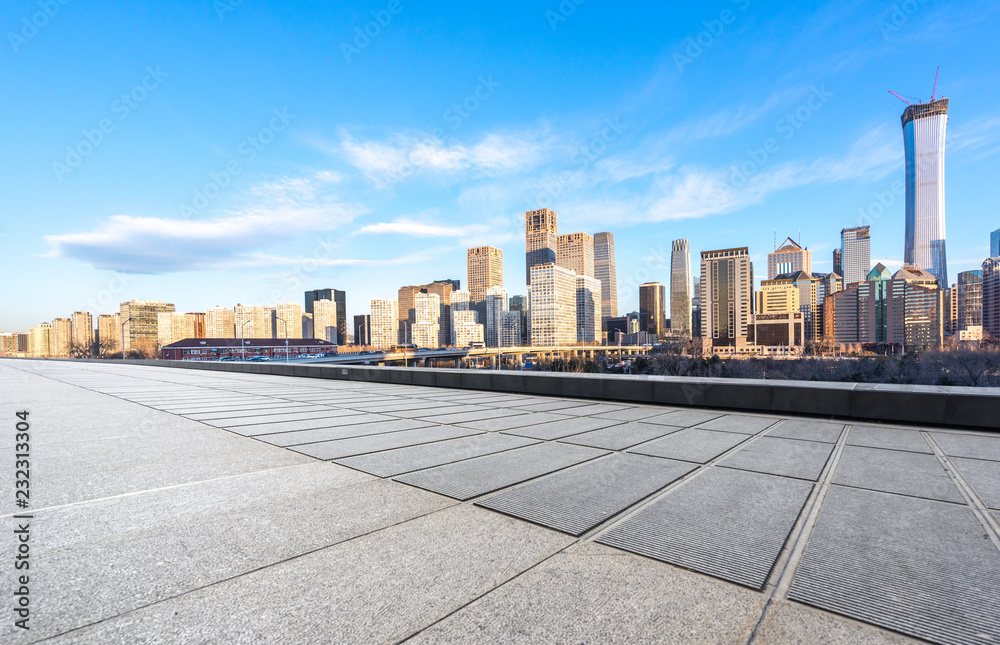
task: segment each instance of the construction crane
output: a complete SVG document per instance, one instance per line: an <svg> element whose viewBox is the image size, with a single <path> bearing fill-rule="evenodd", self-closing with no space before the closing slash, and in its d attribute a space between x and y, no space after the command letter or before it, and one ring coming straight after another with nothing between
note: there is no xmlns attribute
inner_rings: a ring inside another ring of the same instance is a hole
<svg viewBox="0 0 1000 645"><path fill-rule="evenodd" d="M938 67L936 72L934 84L930 101L932 103L934 102L938 85L938 81L940 69L940 67Z"/></svg>
<svg viewBox="0 0 1000 645"><path fill-rule="evenodd" d="M914 97L905 97L894 91L889 90L889 93L908 105L913 105L910 99L917 102L918 104L922 104L922 101ZM939 66L936 72L935 79L930 102L933 103L936 97L940 70Z"/></svg>
<svg viewBox="0 0 1000 645"><path fill-rule="evenodd" d="M889 91L890 95L891 94L908 105L912 105L912 103L901 95L894 91L890 90Z"/></svg>

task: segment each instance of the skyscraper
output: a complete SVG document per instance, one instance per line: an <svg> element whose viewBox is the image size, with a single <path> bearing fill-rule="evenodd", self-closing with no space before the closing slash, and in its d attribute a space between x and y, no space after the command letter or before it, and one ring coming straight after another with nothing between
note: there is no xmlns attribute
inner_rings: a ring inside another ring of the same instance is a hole
<svg viewBox="0 0 1000 645"><path fill-rule="evenodd" d="M520 345L527 343L527 322L528 304L527 297L522 295L514 295L509 297L508 302L509 310L518 312L520 316L521 339L517 342Z"/></svg>
<svg viewBox="0 0 1000 645"><path fill-rule="evenodd" d="M419 347L438 347L440 340L440 327L441 311L440 296L435 293L420 292L414 296L414 321L411 328L411 342Z"/></svg>
<svg viewBox="0 0 1000 645"><path fill-rule="evenodd" d="M837 248L833 250L833 272L839 276L843 277L842 258L842 253L841 249Z"/></svg>
<svg viewBox="0 0 1000 645"><path fill-rule="evenodd" d="M484 308L485 314L484 323L485 343L487 347L500 347L500 330L502 322L502 312L508 311L507 292L503 287L497 286L493 286L488 289L485 298L485 304Z"/></svg>
<svg viewBox="0 0 1000 645"><path fill-rule="evenodd" d="M529 287L531 283L531 267L547 263L556 263L558 242L557 237L557 214L547 208L525 212L526 265L526 279Z"/></svg>
<svg viewBox="0 0 1000 645"><path fill-rule="evenodd" d="M666 333L665 296L665 286L657 281L640 285L639 292L639 331L645 332L659 339L663 338Z"/></svg>
<svg viewBox="0 0 1000 645"><path fill-rule="evenodd" d="M602 321L618 316L616 266L614 240L613 234L609 232L599 232L594 235L594 276L601 284L602 309L601 314Z"/></svg>
<svg viewBox="0 0 1000 645"><path fill-rule="evenodd" d="M602 308L601 293L601 283L593 277L578 275L576 279L576 316L577 342L591 345L600 343L602 339L601 324L601 312Z"/></svg>
<svg viewBox="0 0 1000 645"><path fill-rule="evenodd" d="M173 304L159 301L137 299L120 304L120 320L124 325L124 336L123 341L125 350L152 351L157 341L158 333L158 323L157 314L163 312L174 312L175 308Z"/></svg>
<svg viewBox="0 0 1000 645"><path fill-rule="evenodd" d="M371 347L387 350L398 342L399 318L397 300L371 300L370 304L371 310L370 318L371 322Z"/></svg>
<svg viewBox="0 0 1000 645"><path fill-rule="evenodd" d="M102 314L98 316L97 332L101 353L121 353L121 337L120 314L116 313L114 314Z"/></svg>
<svg viewBox="0 0 1000 645"><path fill-rule="evenodd" d="M1000 257L1000 228L998 230L991 232L990 239L990 257Z"/></svg>
<svg viewBox="0 0 1000 645"><path fill-rule="evenodd" d="M55 318L52 322L53 344L53 355L61 357L69 356L73 337L72 322L70 318Z"/></svg>
<svg viewBox="0 0 1000 645"><path fill-rule="evenodd" d="M472 303L484 301L488 288L496 286L503 287L503 257L501 249L490 246L481 246L467 249L467 286Z"/></svg>
<svg viewBox="0 0 1000 645"><path fill-rule="evenodd" d="M945 176L944 166L946 131L949 99L945 98L925 104L908 105L901 118L904 143L905 165L905 229L904 264L924 269L936 276L942 290L948 285L945 233Z"/></svg>
<svg viewBox="0 0 1000 645"><path fill-rule="evenodd" d="M965 331L973 327L981 327L983 323L983 272L981 269L962 272L958 274L958 280L956 284L957 298L957 323L955 332Z"/></svg>
<svg viewBox="0 0 1000 645"><path fill-rule="evenodd" d="M92 315L88 312L75 312L71 315L72 333L72 344L89 349L93 344L94 340L94 331Z"/></svg>
<svg viewBox="0 0 1000 645"><path fill-rule="evenodd" d="M768 264L768 270L767 279L770 280L779 275L801 271L811 274L811 252L789 237L773 252L768 254L767 260Z"/></svg>
<svg viewBox="0 0 1000 645"><path fill-rule="evenodd" d="M531 282L529 289L529 323L530 345L537 346L573 345L576 341L576 274L572 271L559 266L552 262L532 266L530 274Z"/></svg>
<svg viewBox="0 0 1000 645"><path fill-rule="evenodd" d="M313 302L321 299L330 300L335 303L337 311L337 337L342 344L347 337L348 328L347 326L346 291L327 288L308 291L305 292L305 313L314 314L313 306Z"/></svg>
<svg viewBox="0 0 1000 645"><path fill-rule="evenodd" d="M738 347L746 342L752 305L753 279L753 270L747 247L734 248L701 252L701 298L702 338L711 341L713 346Z"/></svg>
<svg viewBox="0 0 1000 645"><path fill-rule="evenodd" d="M235 338L235 312L231 309L219 306L207 308L205 314L206 338L228 339Z"/></svg>
<svg viewBox="0 0 1000 645"><path fill-rule="evenodd" d="M372 342L371 335L371 315L354 315L354 341L356 345L364 347L371 346Z"/></svg>
<svg viewBox="0 0 1000 645"><path fill-rule="evenodd" d="M841 230L842 271L842 275L845 286L850 284L867 281L867 275L871 268L870 251L870 226L865 226Z"/></svg>
<svg viewBox="0 0 1000 645"><path fill-rule="evenodd" d="M268 339L273 337L273 326L270 309L262 306L256 306L237 304L234 308L234 319L235 338L242 338Z"/></svg>
<svg viewBox="0 0 1000 645"><path fill-rule="evenodd" d="M556 263L560 266L572 270L579 275L594 278L594 238L586 233L578 232L557 236L557 258Z"/></svg>
<svg viewBox="0 0 1000 645"><path fill-rule="evenodd" d="M673 240L671 257L670 298L671 324L671 332L679 336L688 338L692 337L692 284L690 266L689 242L685 239Z"/></svg>
<svg viewBox="0 0 1000 645"><path fill-rule="evenodd" d="M324 340L338 344L345 344L346 339L339 336L337 324L338 316L337 306L335 301L327 299L319 299L313 301L312 324L313 329L312 337Z"/></svg>
<svg viewBox="0 0 1000 645"><path fill-rule="evenodd" d="M302 326L302 307L296 303L277 303L272 315L273 333L273 337L278 339L291 338L302 338L303 333Z"/></svg>

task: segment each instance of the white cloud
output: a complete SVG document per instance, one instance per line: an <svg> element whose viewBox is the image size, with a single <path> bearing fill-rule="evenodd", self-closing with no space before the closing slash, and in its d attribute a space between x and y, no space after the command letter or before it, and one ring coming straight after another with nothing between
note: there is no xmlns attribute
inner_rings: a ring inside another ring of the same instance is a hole
<svg viewBox="0 0 1000 645"><path fill-rule="evenodd" d="M488 230L487 226L477 224L462 226L457 226L425 223L403 218L388 222L383 222L367 225L357 230L354 234L397 235L405 235L425 237L460 237L482 233Z"/></svg>

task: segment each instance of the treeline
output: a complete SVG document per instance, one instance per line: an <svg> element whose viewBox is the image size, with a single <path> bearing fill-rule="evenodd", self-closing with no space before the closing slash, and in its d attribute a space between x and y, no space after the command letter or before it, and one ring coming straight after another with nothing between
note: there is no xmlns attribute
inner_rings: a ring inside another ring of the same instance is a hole
<svg viewBox="0 0 1000 645"><path fill-rule="evenodd" d="M96 358L109 359L122 358L122 350L120 344L111 340L95 341L90 344L72 342L69 347L69 356L73 358ZM126 350L125 357L129 359L154 359L160 357L159 345Z"/></svg>
<svg viewBox="0 0 1000 645"><path fill-rule="evenodd" d="M755 358L722 360L718 357L692 357L677 353L662 353L638 357L628 366L602 361L591 361L574 358L534 364L533 369L543 371L705 377L905 384L950 385L989 387L1000 387L1000 350L994 347L969 348L958 347L913 354L878 356L861 356L834 358L817 356L794 359Z"/></svg>

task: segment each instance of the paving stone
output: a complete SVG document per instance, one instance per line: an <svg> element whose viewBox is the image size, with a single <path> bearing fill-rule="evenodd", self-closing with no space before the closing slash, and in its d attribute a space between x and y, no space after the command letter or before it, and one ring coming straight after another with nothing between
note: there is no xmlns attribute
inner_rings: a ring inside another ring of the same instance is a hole
<svg viewBox="0 0 1000 645"><path fill-rule="evenodd" d="M733 468L815 481L819 478L834 448L832 444L771 437L760 437L720 461L718 465Z"/></svg>
<svg viewBox="0 0 1000 645"><path fill-rule="evenodd" d="M353 468L382 477L389 477L481 456L492 454L537 443L535 440L494 433L489 433L462 438L402 448L335 460L339 464Z"/></svg>
<svg viewBox="0 0 1000 645"><path fill-rule="evenodd" d="M222 418L200 420L204 423L218 427L234 428L253 425L272 424L296 421L311 421L319 419L333 419L346 416L353 416L353 412L345 410L338 410L321 407L314 411L293 413L285 413L262 415L255 414L240 416L230 416Z"/></svg>
<svg viewBox="0 0 1000 645"><path fill-rule="evenodd" d="M542 424L552 421L567 420L566 416L551 413L539 412L520 414L477 421L460 422L455 425L487 431L498 431Z"/></svg>
<svg viewBox="0 0 1000 645"><path fill-rule="evenodd" d="M918 430L912 429L894 428L860 425L862 426L853 426L848 436L847 444L850 445L918 452L932 454L933 452Z"/></svg>
<svg viewBox="0 0 1000 645"><path fill-rule="evenodd" d="M642 456L619 453L550 475L481 499L476 504L578 536L582 534L693 470L697 466L687 463Z"/></svg>
<svg viewBox="0 0 1000 645"><path fill-rule="evenodd" d="M581 406L580 402L554 399L543 399L533 403L522 405L515 405L510 407L522 410L536 412L545 412L568 409Z"/></svg>
<svg viewBox="0 0 1000 645"><path fill-rule="evenodd" d="M407 641L407 645L464 645L469 642L490 643L676 643L709 645L745 643L749 638L766 601L759 593L592 543L580 543L558 554Z"/></svg>
<svg viewBox="0 0 1000 645"><path fill-rule="evenodd" d="M350 431L360 426L401 421L391 416L372 414L359 414L357 415L339 415L316 419L258 424L250 426L222 426L227 429L240 434L257 436L255 435L274 434L321 428L339 428Z"/></svg>
<svg viewBox="0 0 1000 645"><path fill-rule="evenodd" d="M610 427L623 424L614 420L591 418L565 417L560 420L502 431L505 433L545 440L558 439L592 430Z"/></svg>
<svg viewBox="0 0 1000 645"><path fill-rule="evenodd" d="M833 479L833 483L846 486L959 503L964 503L963 497L936 456L910 452L851 446L845 446Z"/></svg>
<svg viewBox="0 0 1000 645"><path fill-rule="evenodd" d="M598 542L754 588L762 589L812 488L812 484L801 480L736 470L713 467L658 499L599 536Z"/></svg>
<svg viewBox="0 0 1000 645"><path fill-rule="evenodd" d="M295 451L321 459L334 459L451 439L476 434L478 431L451 426L434 426L432 427L381 434L375 434L294 446L290 447Z"/></svg>
<svg viewBox="0 0 1000 645"><path fill-rule="evenodd" d="M666 435L682 429L663 425L634 422L601 429L570 436L559 441L609 450L622 450Z"/></svg>
<svg viewBox="0 0 1000 645"><path fill-rule="evenodd" d="M800 645L805 642L811 645L840 645L847 643L854 645L919 645L925 641L920 641L895 633L793 602L775 600L757 632L753 645Z"/></svg>
<svg viewBox="0 0 1000 645"><path fill-rule="evenodd" d="M989 539L984 539L983 529L969 507L852 488L832 487L828 492L790 590L791 599L936 643L978 643L1000 641L1000 553Z"/></svg>
<svg viewBox="0 0 1000 645"><path fill-rule="evenodd" d="M608 454L606 451L555 443L543 443L492 455L481 457L396 477L395 480L462 500L466 500L510 486Z"/></svg>
<svg viewBox="0 0 1000 645"><path fill-rule="evenodd" d="M696 429L685 429L671 434L629 450L629 452L671 459L675 459L700 463L706 463L748 439L745 435L740 434Z"/></svg>
<svg viewBox="0 0 1000 645"><path fill-rule="evenodd" d="M526 416L528 413L519 410L501 409L486 409L473 412L468 412L429 416L425 416L419 417L423 420L444 424L460 424L495 418L509 418L513 416Z"/></svg>
<svg viewBox="0 0 1000 645"><path fill-rule="evenodd" d="M258 434L252 435L258 439L274 445L285 447L313 443L382 434L433 427L438 425L407 419L397 419L386 421L354 425L329 427L289 432ZM252 426L264 430L267 426Z"/></svg>
<svg viewBox="0 0 1000 645"><path fill-rule="evenodd" d="M742 415L733 415L729 414L709 421L699 426L700 428L731 432L746 434L755 434L775 424L780 419L769 417L758 417Z"/></svg>
<svg viewBox="0 0 1000 645"><path fill-rule="evenodd" d="M722 414L712 412L692 410L680 410L678 411L652 417L645 420L648 423L656 423L680 427L692 427L722 416Z"/></svg>
<svg viewBox="0 0 1000 645"><path fill-rule="evenodd" d="M626 407L618 405L604 404L592 404L562 409L564 410L560 413L573 416L588 416L599 415L605 413L620 411L628 409Z"/></svg>
<svg viewBox="0 0 1000 645"><path fill-rule="evenodd" d="M973 459L957 458L950 458L951 462L985 505L992 509L1000 509L1000 462Z"/></svg>
<svg viewBox="0 0 1000 645"><path fill-rule="evenodd" d="M947 456L1000 461L1000 436L988 437L977 435L934 432L930 435Z"/></svg>
<svg viewBox="0 0 1000 645"><path fill-rule="evenodd" d="M664 414L664 413L676 411L675 409L660 407L628 407L615 411L596 414L597 417L625 421L637 421Z"/></svg>
<svg viewBox="0 0 1000 645"><path fill-rule="evenodd" d="M783 420L777 425L767 430L766 435L785 438L833 443L837 442L845 426L841 423L834 423L801 419L796 420Z"/></svg>

